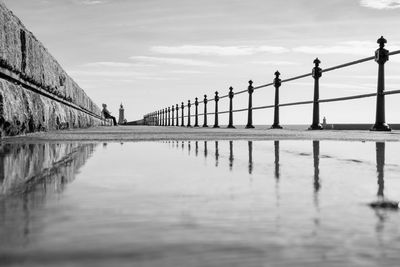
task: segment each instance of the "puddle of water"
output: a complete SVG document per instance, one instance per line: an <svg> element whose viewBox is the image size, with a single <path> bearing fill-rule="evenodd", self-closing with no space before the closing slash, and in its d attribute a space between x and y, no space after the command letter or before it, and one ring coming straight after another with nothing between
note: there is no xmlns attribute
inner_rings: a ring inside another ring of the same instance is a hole
<svg viewBox="0 0 400 267"><path fill-rule="evenodd" d="M3 145L0 151L0 261L3 265L33 266L133 266L379 266L396 266L400 258L398 252L400 248L399 213L395 211L372 209L366 204L381 199L400 200L400 143L389 143L322 141L258 141L180 142L165 142L90 144L57 144Z"/></svg>

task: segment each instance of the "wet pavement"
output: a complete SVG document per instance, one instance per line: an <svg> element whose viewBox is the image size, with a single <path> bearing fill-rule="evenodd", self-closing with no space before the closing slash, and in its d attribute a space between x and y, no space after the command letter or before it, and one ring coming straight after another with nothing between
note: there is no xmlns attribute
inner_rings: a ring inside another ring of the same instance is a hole
<svg viewBox="0 0 400 267"><path fill-rule="evenodd" d="M400 213L394 209L372 208L369 203L385 200L400 201L400 142L363 142L302 140L260 141L191 141L124 142L83 142L22 143L2 144L0 151L0 257L1 266L397 266L400 259Z"/></svg>
<svg viewBox="0 0 400 267"><path fill-rule="evenodd" d="M14 137L7 137L2 140L6 143L39 142L91 142L95 141L99 142L106 141L110 142L121 141L125 142L130 141L158 141L162 140L167 141L173 140L177 141L182 140L241 140L333 140L356 141L400 141L400 130L395 130L388 132L377 132L365 130L334 130L312 131L307 130L309 126L305 125L287 126L283 129L272 129L268 126L258 126L254 129L247 129L243 126L236 126L236 129L227 129L225 125L218 129L211 128L166 127L146 126L128 126L106 127L95 127L84 129L76 129L47 132L40 132Z"/></svg>

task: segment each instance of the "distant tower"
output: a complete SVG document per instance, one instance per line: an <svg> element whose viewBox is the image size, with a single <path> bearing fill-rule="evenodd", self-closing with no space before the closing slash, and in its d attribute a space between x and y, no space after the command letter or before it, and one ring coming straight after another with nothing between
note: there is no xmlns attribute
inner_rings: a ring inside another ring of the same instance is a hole
<svg viewBox="0 0 400 267"><path fill-rule="evenodd" d="M119 117L118 124L122 125L122 123L123 125L125 120L124 115L124 109L122 103L121 103L119 111Z"/></svg>

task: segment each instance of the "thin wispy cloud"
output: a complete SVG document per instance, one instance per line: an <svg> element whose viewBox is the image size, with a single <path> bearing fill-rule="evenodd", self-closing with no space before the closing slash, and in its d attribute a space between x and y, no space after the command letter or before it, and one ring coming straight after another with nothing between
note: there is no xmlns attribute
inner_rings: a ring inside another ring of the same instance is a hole
<svg viewBox="0 0 400 267"><path fill-rule="evenodd" d="M258 53L266 53L281 54L290 51L286 48L278 46L231 46L201 45L184 45L182 46L153 46L150 50L155 53L177 55L206 55L229 56L239 56L252 55Z"/></svg>
<svg viewBox="0 0 400 267"><path fill-rule="evenodd" d="M298 62L286 61L253 61L249 63L262 65L275 66L282 66L299 65L299 63Z"/></svg>
<svg viewBox="0 0 400 267"><path fill-rule="evenodd" d="M82 4L87 5L95 5L105 3L105 1L101 0L84 0L79 2Z"/></svg>
<svg viewBox="0 0 400 267"><path fill-rule="evenodd" d="M212 62L203 60L188 59L180 58L161 57L143 56L134 56L130 57L130 59L136 62L148 62L158 64L165 64L180 65L191 66L195 66L202 67L200 66L209 67L221 66L222 64Z"/></svg>
<svg viewBox="0 0 400 267"><path fill-rule="evenodd" d="M360 2L361 6L362 6L374 9L381 9L379 10L388 9L395 9L400 8L400 0L361 0Z"/></svg>
<svg viewBox="0 0 400 267"><path fill-rule="evenodd" d="M180 74L201 74L208 73L203 71L189 70L173 70L168 72L171 72L169 73Z"/></svg>
<svg viewBox="0 0 400 267"><path fill-rule="evenodd" d="M377 76L375 75L354 75L350 76L346 76L349 77L359 79L368 79L377 80ZM386 74L385 79L390 80L400 80L400 76L388 75L387 76Z"/></svg>
<svg viewBox="0 0 400 267"><path fill-rule="evenodd" d="M84 70L86 71L78 70L73 70L68 72L71 75L77 77L132 77L136 78L144 75L143 74L143 73L132 71L113 71L115 72L103 70L105 71L100 71Z"/></svg>
<svg viewBox="0 0 400 267"><path fill-rule="evenodd" d="M86 71L78 70L72 70L67 72L78 81L81 82L95 81L98 82L108 82L115 83L126 82L124 83L130 82L134 82L140 80L159 80L161 81L166 80L179 80L179 78L154 74L155 73L150 73L135 71L116 71L94 70L84 70Z"/></svg>
<svg viewBox="0 0 400 267"><path fill-rule="evenodd" d="M118 62L90 62L92 63L87 63L82 66L85 67L93 67L100 68L104 67L111 68L124 68L148 66L154 66L153 64L145 63L136 63Z"/></svg>
<svg viewBox="0 0 400 267"><path fill-rule="evenodd" d="M301 53L312 54L317 56L327 54L344 54L355 55L370 56L374 55L374 51L378 48L378 44L376 42L360 41L350 41L348 42L341 42L335 45L329 46L321 46L323 45L315 46L301 46L293 48L292 51ZM395 50L400 49L400 46L396 43L392 42L390 46L390 50Z"/></svg>

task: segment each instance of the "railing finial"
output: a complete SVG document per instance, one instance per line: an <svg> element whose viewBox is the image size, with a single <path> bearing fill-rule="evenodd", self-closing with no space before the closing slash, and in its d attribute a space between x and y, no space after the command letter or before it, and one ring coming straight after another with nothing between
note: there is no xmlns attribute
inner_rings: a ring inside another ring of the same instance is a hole
<svg viewBox="0 0 400 267"><path fill-rule="evenodd" d="M315 67L319 67L319 65L321 62L318 58L318 56L313 62L315 65Z"/></svg>
<svg viewBox="0 0 400 267"><path fill-rule="evenodd" d="M382 35L377 41L377 42L380 46L380 48L384 48L384 47L387 42L387 41Z"/></svg>

